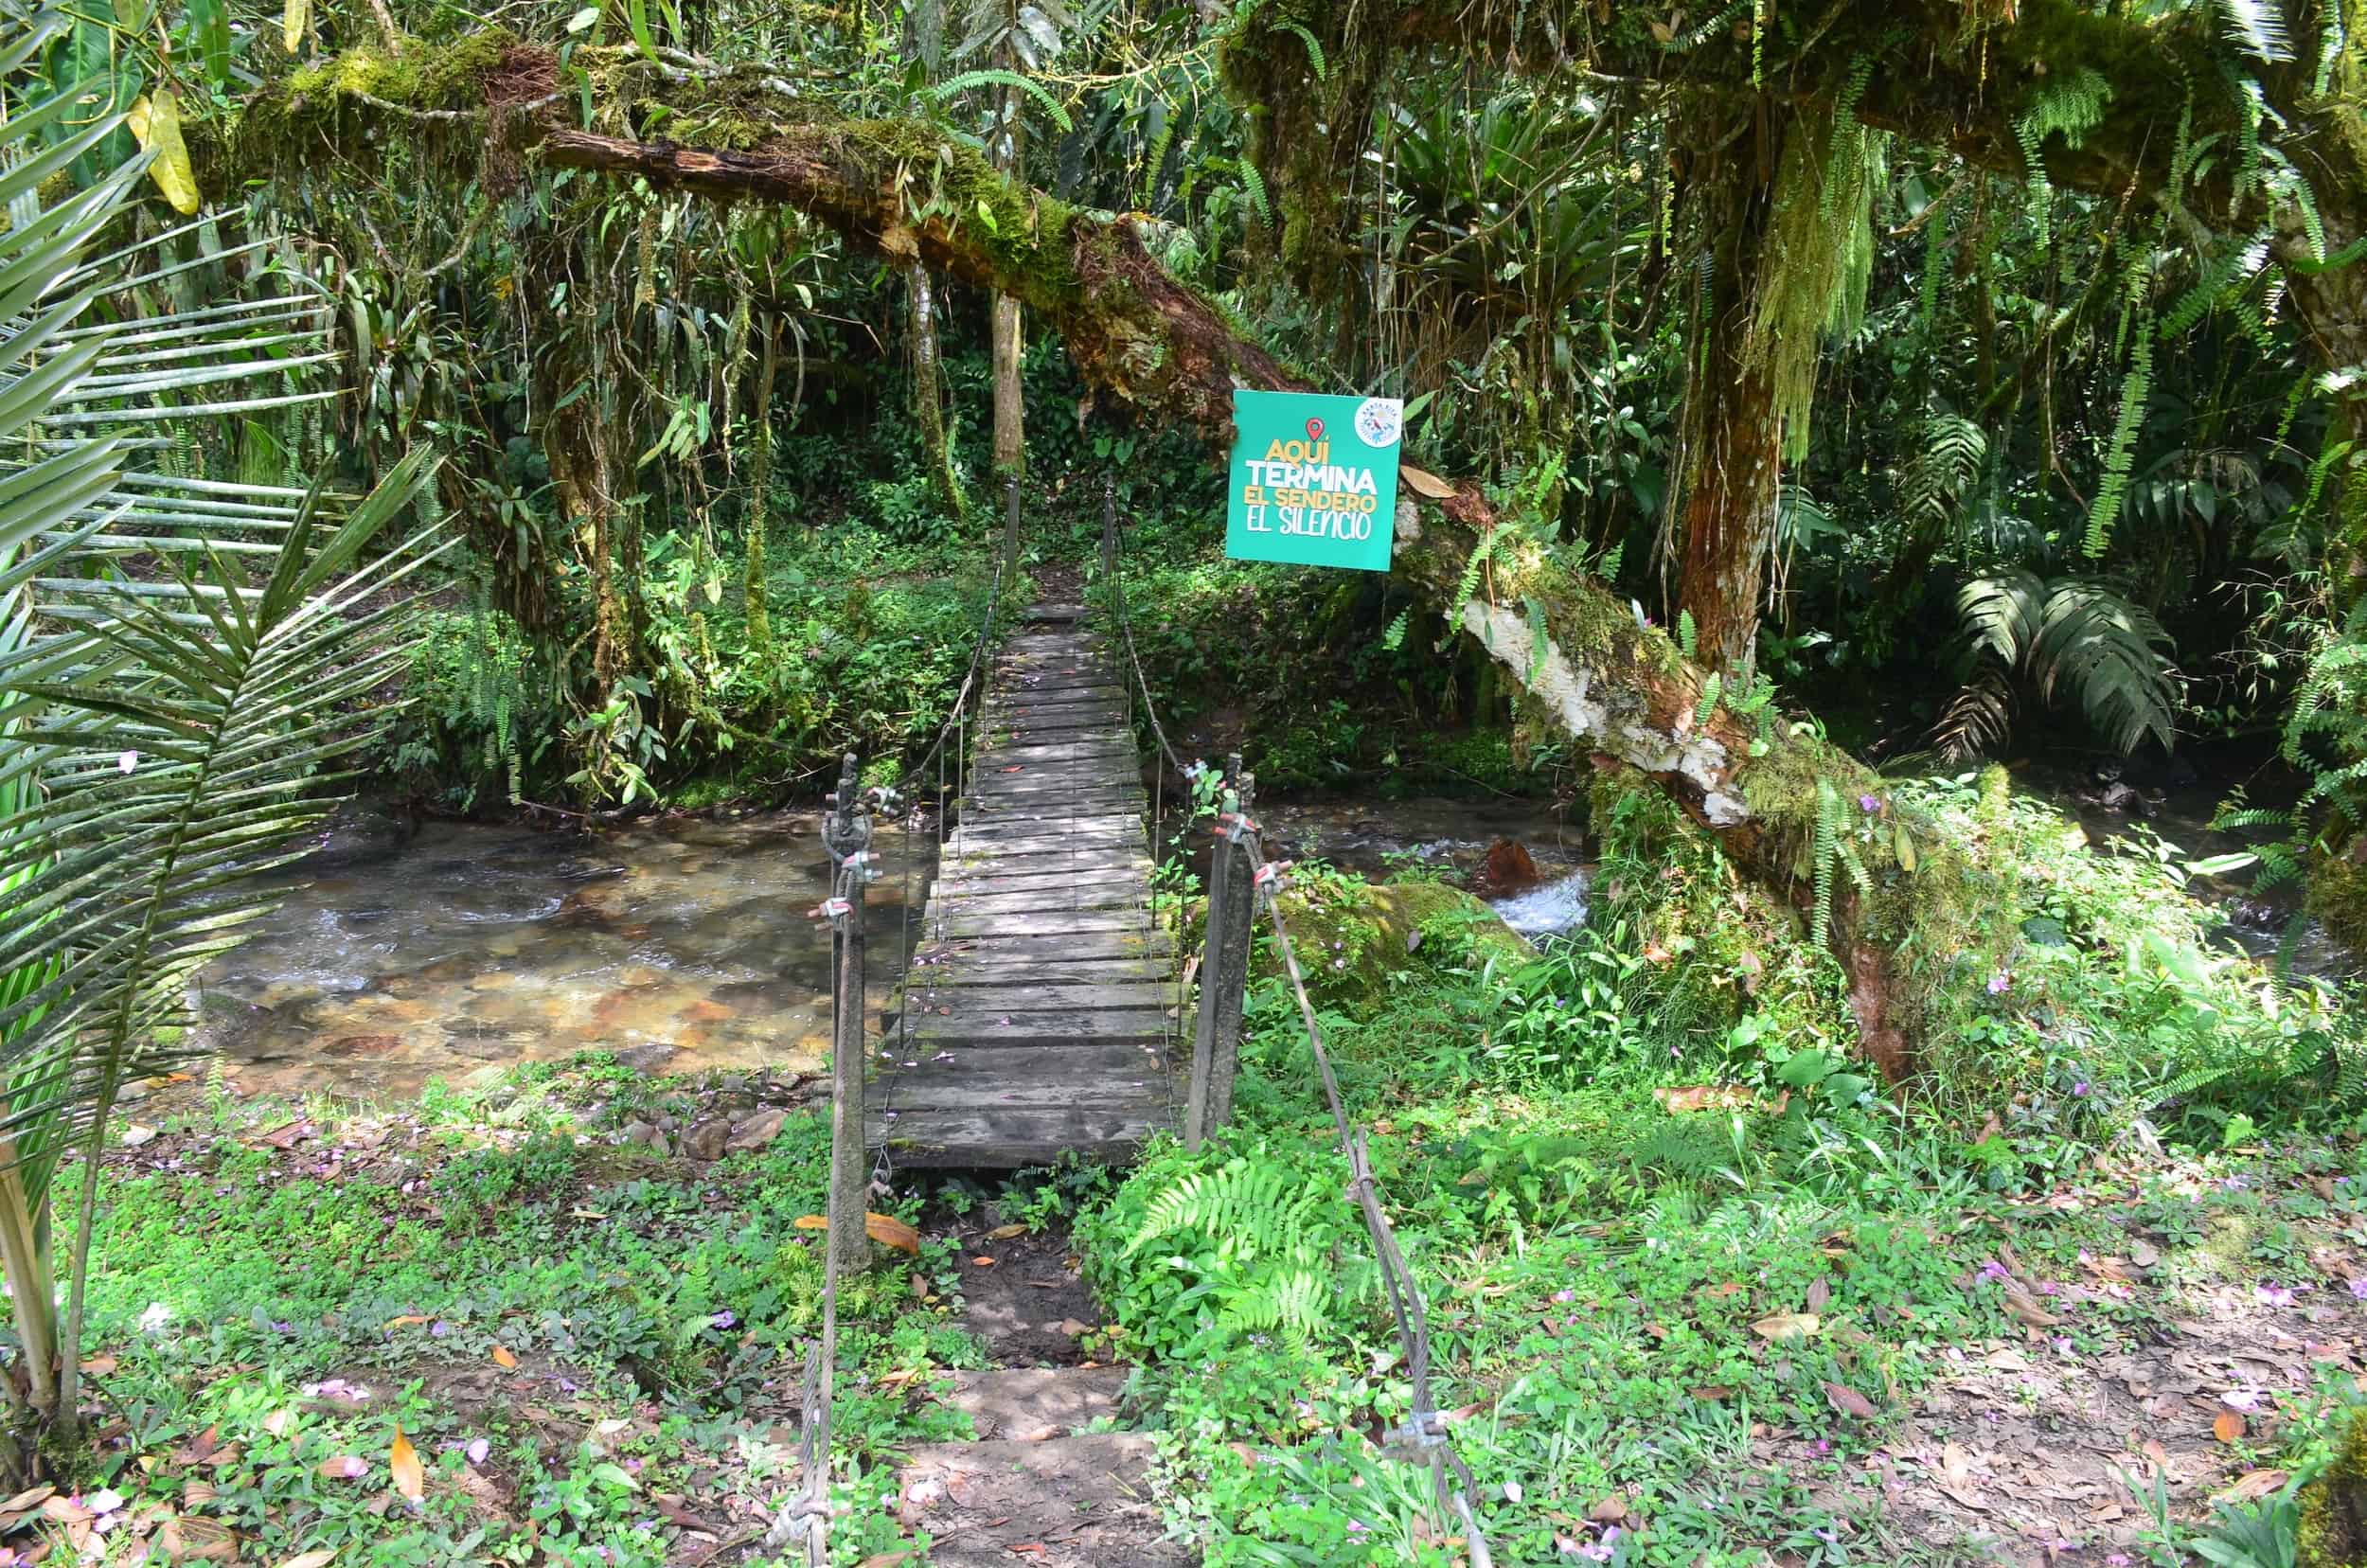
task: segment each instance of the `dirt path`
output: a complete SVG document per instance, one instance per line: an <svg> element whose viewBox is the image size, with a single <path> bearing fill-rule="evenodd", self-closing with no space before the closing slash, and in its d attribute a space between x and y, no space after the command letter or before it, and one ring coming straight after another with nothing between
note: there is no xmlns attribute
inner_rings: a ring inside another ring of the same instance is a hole
<svg viewBox="0 0 2367 1568"><path fill-rule="evenodd" d="M970 1415L977 1441L915 1446L900 1477L899 1523L933 1536L930 1562L947 1568L1026 1561L1040 1568L1189 1568L1198 1554L1166 1540L1161 1513L1150 1498L1147 1476L1155 1452L1151 1437L1131 1428L1122 1399L1129 1370L1095 1362L1091 1352L1103 1321L1062 1230L998 1237L991 1208L957 1228L966 1326L984 1342L996 1364L990 1371L957 1374L951 1402Z"/></svg>

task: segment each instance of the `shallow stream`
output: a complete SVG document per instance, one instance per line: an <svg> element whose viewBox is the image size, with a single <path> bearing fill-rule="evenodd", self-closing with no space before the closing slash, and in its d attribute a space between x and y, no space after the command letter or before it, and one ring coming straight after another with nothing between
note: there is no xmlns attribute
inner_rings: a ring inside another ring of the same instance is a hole
<svg viewBox="0 0 2367 1568"><path fill-rule="evenodd" d="M819 1071L828 1052L829 939L806 914L828 894L828 866L816 811L631 826L594 836L514 827L431 822L406 843L333 866L289 873L287 899L244 945L209 969L200 983L201 1036L242 1092L415 1095L431 1076L455 1082L478 1071L602 1047L649 1073L769 1066L784 1072ZM901 833L882 829L874 840L887 874L870 889L870 987L882 998L900 975L905 848ZM926 864L915 868L914 898L924 895Z"/></svg>

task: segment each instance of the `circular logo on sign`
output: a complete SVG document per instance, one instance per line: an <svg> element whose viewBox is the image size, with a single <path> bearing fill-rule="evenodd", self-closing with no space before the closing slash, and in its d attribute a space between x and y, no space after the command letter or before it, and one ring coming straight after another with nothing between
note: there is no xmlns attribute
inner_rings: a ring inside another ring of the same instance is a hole
<svg viewBox="0 0 2367 1568"><path fill-rule="evenodd" d="M1366 399L1359 407L1355 419L1358 434L1366 445L1379 448L1396 445L1401 433L1401 404L1397 399Z"/></svg>

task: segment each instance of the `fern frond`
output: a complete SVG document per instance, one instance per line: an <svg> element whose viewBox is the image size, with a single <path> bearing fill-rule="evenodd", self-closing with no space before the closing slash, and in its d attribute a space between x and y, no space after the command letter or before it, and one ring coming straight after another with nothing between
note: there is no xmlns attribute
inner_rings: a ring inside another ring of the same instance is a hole
<svg viewBox="0 0 2367 1568"><path fill-rule="evenodd" d="M1039 82L1018 72L997 68L981 68L963 72L924 90L923 96L934 101L942 102L968 91L986 86L998 86L1017 90L1033 99L1064 134L1074 131L1074 124L1067 111L1053 95Z"/></svg>

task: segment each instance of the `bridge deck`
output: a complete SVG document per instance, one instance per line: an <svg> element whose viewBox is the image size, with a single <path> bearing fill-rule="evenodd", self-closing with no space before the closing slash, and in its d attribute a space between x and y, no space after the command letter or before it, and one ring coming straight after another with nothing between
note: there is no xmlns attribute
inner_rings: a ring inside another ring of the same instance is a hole
<svg viewBox="0 0 2367 1568"><path fill-rule="evenodd" d="M905 994L910 1033L889 1032L890 1053L868 1095L870 1141L905 1166L1014 1167L1050 1163L1066 1149L1104 1162L1130 1159L1150 1131L1174 1126L1168 1040L1177 1000L1171 942L1150 920L1146 797L1122 681L1102 642L1073 608L1041 605L997 654L972 748L970 782L933 885Z"/></svg>

